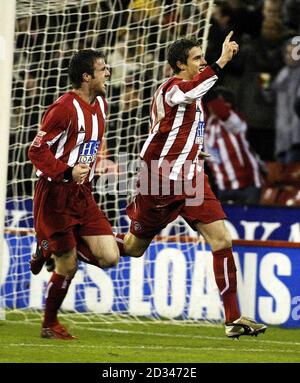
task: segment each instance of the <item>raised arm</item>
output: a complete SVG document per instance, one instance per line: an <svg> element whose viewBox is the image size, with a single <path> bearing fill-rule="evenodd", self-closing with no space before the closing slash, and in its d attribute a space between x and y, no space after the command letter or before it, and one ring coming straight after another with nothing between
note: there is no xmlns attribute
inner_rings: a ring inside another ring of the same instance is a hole
<svg viewBox="0 0 300 383"><path fill-rule="evenodd" d="M169 89L166 93L166 102L171 106L177 105L183 103L187 104L191 103L196 99L201 97L214 85L218 78L217 76L221 69L230 61L231 61L235 54L238 52L239 48L238 44L234 41L230 41L233 34L232 30L226 37L223 44L222 48L222 52L220 58L213 64L211 66L207 66L204 70L196 75L192 80L186 81L181 81L176 84Z"/></svg>
<svg viewBox="0 0 300 383"><path fill-rule="evenodd" d="M226 37L223 43L222 48L222 52L220 57L216 62L217 65L221 68L223 68L228 62L232 60L233 57L237 54L239 49L239 45L234 41L230 41L230 40L233 35L233 31L231 31Z"/></svg>
<svg viewBox="0 0 300 383"><path fill-rule="evenodd" d="M179 82L168 90L165 97L167 103L171 106L177 105L182 103L189 104L193 102L197 98L201 97L214 85L218 78L215 71L208 65L203 71L195 76L192 80L188 81L181 81Z"/></svg>

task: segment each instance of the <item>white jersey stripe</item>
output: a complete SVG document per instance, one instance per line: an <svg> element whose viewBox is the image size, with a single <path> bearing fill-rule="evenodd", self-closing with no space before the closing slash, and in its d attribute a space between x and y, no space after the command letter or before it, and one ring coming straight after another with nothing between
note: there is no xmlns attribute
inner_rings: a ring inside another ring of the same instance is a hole
<svg viewBox="0 0 300 383"><path fill-rule="evenodd" d="M79 149L82 142L84 142L85 134L85 122L84 115L79 103L76 99L75 100L74 98L73 103L76 109L78 121L78 132L76 144L72 151L71 150L70 155L67 163L70 167L74 166L78 158Z"/></svg>
<svg viewBox="0 0 300 383"><path fill-rule="evenodd" d="M184 117L186 106L184 105L179 105L176 114L172 127L168 135L168 137L162 150L159 161L159 166L158 164L159 167L170 150L174 142L175 141L179 131L179 129L182 125L182 124Z"/></svg>
<svg viewBox="0 0 300 383"><path fill-rule="evenodd" d="M199 121L203 121L204 117L204 113L201 105L201 101L197 99L196 104L196 108L199 108L200 112L199 114L196 112L194 121L190 132L185 145L181 153L176 160L169 178L173 180L177 180L180 172L187 158L193 147L195 140L196 132ZM187 177L190 181L194 175L195 166L195 162L202 147L199 146L196 156L193 160L193 165L192 163ZM198 118L196 117L198 114Z"/></svg>
<svg viewBox="0 0 300 383"><path fill-rule="evenodd" d="M259 166L254 154L251 149L245 135L247 125L238 115L231 112L231 125L229 129L228 121L217 120L213 115L208 121L208 130L206 136L208 145L211 150L212 157L209 161L211 167L219 190L234 190L252 185L257 187L261 187L261 181L259 171ZM230 145L226 147L227 140L230 140ZM241 178L237 179L238 174ZM219 166L221 162L223 165Z"/></svg>
<svg viewBox="0 0 300 383"><path fill-rule="evenodd" d="M105 108L104 103L102 97L98 96L97 95L97 99L99 103L102 114L104 119L106 119Z"/></svg>
<svg viewBox="0 0 300 383"><path fill-rule="evenodd" d="M63 155L64 151L64 147L66 143L68 137L69 129L71 124L71 120L68 127L66 130L65 130L60 138L56 151L55 156L55 158L59 158Z"/></svg>
<svg viewBox="0 0 300 383"><path fill-rule="evenodd" d="M153 131L150 133L145 142L141 151L140 156L142 159L153 139L158 131L159 131L160 121L164 116L165 118L165 113L162 93L163 87L167 81L166 81L159 87L155 93L154 98L153 104L151 110L151 114L152 124L154 127ZM154 109L154 104L156 106L157 112L155 116Z"/></svg>
<svg viewBox="0 0 300 383"><path fill-rule="evenodd" d="M205 117L204 112L201 101L199 100L201 99L197 99L196 101L196 105L199 106L200 112L200 116L199 121L204 121Z"/></svg>
<svg viewBox="0 0 300 383"><path fill-rule="evenodd" d="M195 162L191 164L187 178L188 180L192 180L195 174L195 169L197 162L198 161L193 161ZM201 171L200 169L199 172Z"/></svg>
<svg viewBox="0 0 300 383"><path fill-rule="evenodd" d="M241 134L241 140L245 151L252 166L253 170L253 174L254 178L255 186L259 187L261 186L261 182L259 174L259 170L257 162L250 151L249 150L249 146L244 134L245 133Z"/></svg>
<svg viewBox="0 0 300 383"><path fill-rule="evenodd" d="M217 133L220 133L220 129L217 124L212 124L211 121L215 118L214 116L210 116L207 122L207 125L210 126L208 133L206 130L206 135L208 136L207 143L208 147L213 147L213 145L215 141L215 137Z"/></svg>
<svg viewBox="0 0 300 383"><path fill-rule="evenodd" d="M71 121L70 122L68 128L63 132L62 132L53 139L52 140L47 142L48 145L51 146L59 139L59 141L57 149L55 154L55 158L59 158L63 155L63 151L65 143L67 139L69 128ZM38 170L36 172L37 177L40 177L43 173L42 171ZM50 181L52 180L50 177L46 178Z"/></svg>
<svg viewBox="0 0 300 383"><path fill-rule="evenodd" d="M206 133L206 135L207 141L206 141L208 148L212 148L216 139L216 135L220 133L220 126L216 124L212 123L212 121L215 117L214 116L210 116L207 122L207 125L211 127L209 129ZM215 176L215 180L217 184L218 189L223 190L225 189L224 180L224 178L219 165L216 161L219 161L213 157L215 156L208 158L208 160L213 168L213 171Z"/></svg>
<svg viewBox="0 0 300 383"><path fill-rule="evenodd" d="M152 133L150 133L145 142L141 151L140 156L142 159L151 142L157 133L159 129L160 124L158 123L155 127Z"/></svg>
<svg viewBox="0 0 300 383"><path fill-rule="evenodd" d="M185 145L181 153L176 160L171 172L169 178L173 180L177 180L180 172L192 148L195 141L195 137L198 124L199 120L195 120L193 124L187 140Z"/></svg>
<svg viewBox="0 0 300 383"><path fill-rule="evenodd" d="M50 141L47 141L48 146L50 147L61 137L64 132L62 132L60 133Z"/></svg>
<svg viewBox="0 0 300 383"><path fill-rule="evenodd" d="M236 176L235 172L227 152L225 144L223 138L219 138L217 141L220 149L220 153L222 161L224 165L224 168L226 172L231 183L232 189L238 189L239 187L239 183Z"/></svg>
<svg viewBox="0 0 300 383"><path fill-rule="evenodd" d="M185 93L180 89L178 85L174 85L166 94L165 99L168 105L172 107L179 104L190 104L196 99L200 98L214 85L218 78L216 75L209 78L201 83L191 90Z"/></svg>
<svg viewBox="0 0 300 383"><path fill-rule="evenodd" d="M152 126L156 126L165 116L164 103L162 90L165 83L163 83L154 94L153 102L152 102L150 114L151 114L151 124ZM155 106L156 108L156 114L155 111Z"/></svg>
<svg viewBox="0 0 300 383"><path fill-rule="evenodd" d="M163 95L163 91L162 93L163 86L161 86L158 91L157 100L156 98L157 116L157 120L158 122L162 120L161 119L165 117L165 113Z"/></svg>
<svg viewBox="0 0 300 383"><path fill-rule="evenodd" d="M233 134L229 134L229 138L233 146L237 156L240 164L241 166L245 166L245 165L240 148L238 142L236 138Z"/></svg>
<svg viewBox="0 0 300 383"><path fill-rule="evenodd" d="M202 145L200 142L198 145L198 149L196 153L195 157L191 166L190 167L189 172L187 178L188 180L192 180L195 175L195 169L196 165L198 165L199 161L199 155L204 146L204 136ZM201 103L200 99L196 100L196 108L199 107L200 111L200 117L198 120L198 125L200 121L204 121L204 112ZM199 170L199 166L198 169L199 173L201 170L201 165Z"/></svg>
<svg viewBox="0 0 300 383"><path fill-rule="evenodd" d="M98 139L98 121L97 116L98 115L94 114L92 116L92 133L91 140L97 141Z"/></svg>
<svg viewBox="0 0 300 383"><path fill-rule="evenodd" d="M214 172L216 179L217 185L220 190L225 190L224 179L223 175L218 164L215 162L211 162L213 167Z"/></svg>
<svg viewBox="0 0 300 383"><path fill-rule="evenodd" d="M77 114L78 122L78 132L82 130L85 130L85 123L84 114L78 101L74 98L73 101L73 105L75 106Z"/></svg>
<svg viewBox="0 0 300 383"><path fill-rule="evenodd" d="M167 139L164 146L159 160L158 165L160 167L165 157L171 148L178 134L180 126L175 127L177 128L172 127L171 131L170 131Z"/></svg>
<svg viewBox="0 0 300 383"><path fill-rule="evenodd" d="M213 76L201 83L197 86L185 94L186 96L186 98L193 100L201 98L215 83L218 79L217 75Z"/></svg>
<svg viewBox="0 0 300 383"><path fill-rule="evenodd" d="M246 122L241 119L235 112L231 110L230 113L230 114L226 121L220 121L220 123L225 129L228 133L235 134L246 132L247 128L247 126Z"/></svg>
<svg viewBox="0 0 300 383"><path fill-rule="evenodd" d="M92 133L91 140L97 141L98 139L98 122L97 115L92 114ZM89 177L89 181L91 181L93 179L95 171L96 163L97 161L95 160L92 167L90 171Z"/></svg>

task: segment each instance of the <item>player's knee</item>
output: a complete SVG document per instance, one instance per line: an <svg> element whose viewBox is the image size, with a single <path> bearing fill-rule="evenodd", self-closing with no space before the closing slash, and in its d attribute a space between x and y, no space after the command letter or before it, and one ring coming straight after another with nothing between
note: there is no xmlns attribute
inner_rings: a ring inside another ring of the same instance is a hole
<svg viewBox="0 0 300 383"><path fill-rule="evenodd" d="M117 266L118 262L119 262L120 256L119 251L115 251L114 253L110 253L109 257L106 258L106 262L108 263L108 267L112 267Z"/></svg>
<svg viewBox="0 0 300 383"><path fill-rule="evenodd" d="M228 230L225 230L225 231L219 234L218 233L211 239L211 243L210 244L213 251L230 248L232 247L232 241L230 233L229 234Z"/></svg>
<svg viewBox="0 0 300 383"><path fill-rule="evenodd" d="M61 255L63 256L56 256L55 259L55 272L61 275L65 275L69 277L69 278L73 278L76 273L77 269L77 260L76 256L67 256Z"/></svg>
<svg viewBox="0 0 300 383"><path fill-rule="evenodd" d="M232 246L232 239L231 235L227 229L226 230L223 240L224 240L224 247L222 248L231 248Z"/></svg>
<svg viewBox="0 0 300 383"><path fill-rule="evenodd" d="M138 247L134 245L129 243L130 244L126 244L125 248L125 252L128 256L136 258L142 257L146 249L139 247Z"/></svg>
<svg viewBox="0 0 300 383"><path fill-rule="evenodd" d="M106 254L102 254L97 257L99 264L100 267L103 268L108 268L112 267L117 266L120 257L118 249L114 251L110 251L110 252Z"/></svg>
<svg viewBox="0 0 300 383"><path fill-rule="evenodd" d="M225 236L226 237L218 238L216 239L213 248L215 249L213 250L218 250L230 248L232 247L232 241L230 235L229 237Z"/></svg>
<svg viewBox="0 0 300 383"><path fill-rule="evenodd" d="M65 263L64 266L65 273L69 276L67 277L73 278L75 275L77 271L77 262L76 258L73 258L68 261L70 262Z"/></svg>

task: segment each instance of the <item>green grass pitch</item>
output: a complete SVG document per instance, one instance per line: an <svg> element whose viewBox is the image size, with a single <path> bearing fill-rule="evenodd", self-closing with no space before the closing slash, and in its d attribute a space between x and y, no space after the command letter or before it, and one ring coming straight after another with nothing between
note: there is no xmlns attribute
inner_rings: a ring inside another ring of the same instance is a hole
<svg viewBox="0 0 300 383"><path fill-rule="evenodd" d="M33 314L25 314L31 316L30 321L24 321L24 315L9 313L6 321L0 321L0 363L58 363L62 362L75 363L125 363L129 362L144 363L175 363L232 362L250 363L263 362L273 363L290 362L300 362L300 329L284 329L276 327L269 327L265 334L256 337L240 337L240 340L230 340L225 337L223 326L219 325L173 324L169 322L164 323L151 321L129 323L84 321L79 314L72 321L63 319L62 323L66 324L71 333L79 337L75 341L52 340L40 339L40 317Z"/></svg>

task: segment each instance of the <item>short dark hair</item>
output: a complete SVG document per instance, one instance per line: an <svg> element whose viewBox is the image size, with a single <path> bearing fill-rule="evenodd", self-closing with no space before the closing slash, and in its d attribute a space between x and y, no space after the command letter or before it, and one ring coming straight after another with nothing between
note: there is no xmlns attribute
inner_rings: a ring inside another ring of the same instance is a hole
<svg viewBox="0 0 300 383"><path fill-rule="evenodd" d="M71 58L69 64L68 72L69 76L72 86L76 89L80 88L82 81L82 75L85 73L89 74L93 76L94 74L94 64L96 60L100 58L103 59L105 58L104 54L102 51L90 49L83 49L85 50L80 50L74 53Z"/></svg>
<svg viewBox="0 0 300 383"><path fill-rule="evenodd" d="M193 39L181 39L174 42L169 46L167 54L167 59L169 64L173 70L175 74L179 73L181 71L179 67L177 66L176 62L179 61L185 64L187 64L188 54L189 56L189 51L194 47L201 47L201 44L199 40Z"/></svg>

